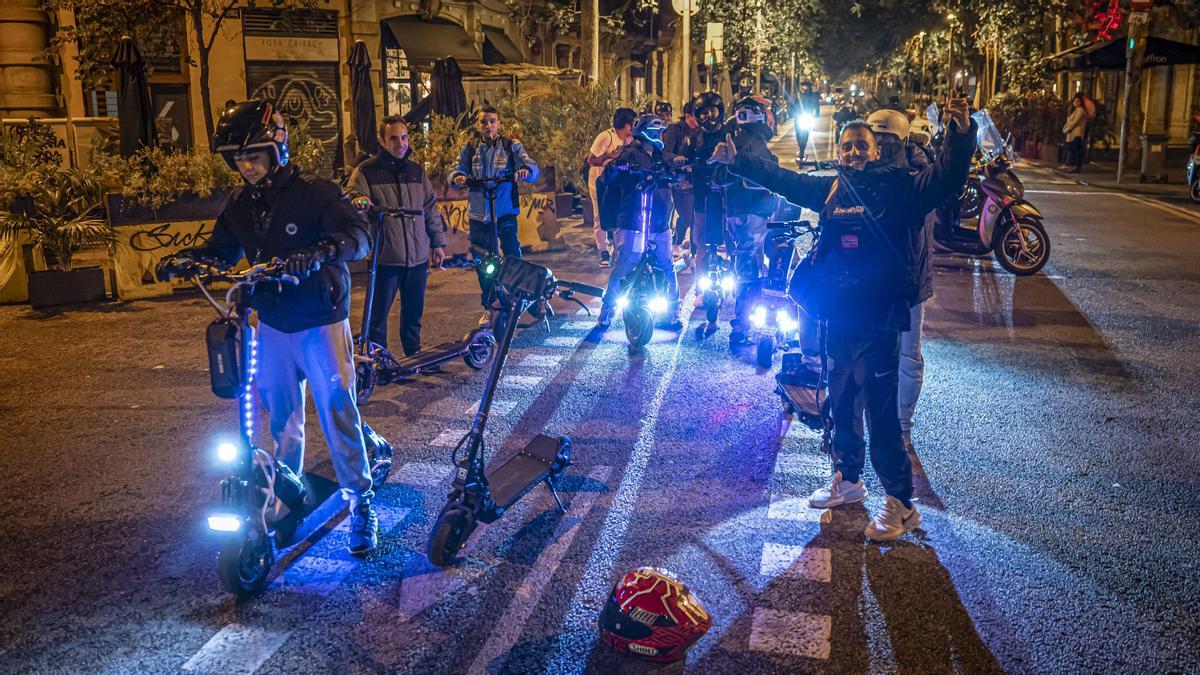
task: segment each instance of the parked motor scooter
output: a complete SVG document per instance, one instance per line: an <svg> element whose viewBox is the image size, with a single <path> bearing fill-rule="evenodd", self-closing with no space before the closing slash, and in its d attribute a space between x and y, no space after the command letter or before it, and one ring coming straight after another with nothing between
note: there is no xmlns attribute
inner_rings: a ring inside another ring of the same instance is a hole
<svg viewBox="0 0 1200 675"><path fill-rule="evenodd" d="M371 322L379 253L387 236L383 221L384 216L411 218L422 215L420 210L372 206L370 210L378 216L378 226L373 244L360 334L355 337L356 388L358 404L367 402L377 385L387 385L437 368L442 364L461 357L472 370L481 370L490 360L494 350L495 341L491 327L483 326L470 331L459 341L443 343L408 357L398 359L385 347L370 340L369 329Z"/></svg>
<svg viewBox="0 0 1200 675"><path fill-rule="evenodd" d="M1189 195L1192 201L1196 203L1200 203L1200 134L1194 135L1190 138L1190 145L1191 151L1189 155L1189 160L1186 171L1186 175L1189 188Z"/></svg>
<svg viewBox="0 0 1200 675"><path fill-rule="evenodd" d="M1024 185L1011 169L1016 158L1006 139L1002 137L985 109L972 114L979 127L978 140L979 153L958 201L938 208L934 237L942 251L981 257L992 254L1002 267L1014 275L1025 276L1037 273L1049 260L1051 245L1040 211L1024 199Z"/></svg>

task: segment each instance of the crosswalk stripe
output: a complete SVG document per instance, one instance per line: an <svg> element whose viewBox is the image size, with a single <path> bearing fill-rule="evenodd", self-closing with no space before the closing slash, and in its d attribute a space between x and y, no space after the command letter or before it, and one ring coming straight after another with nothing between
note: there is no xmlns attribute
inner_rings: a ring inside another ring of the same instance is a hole
<svg viewBox="0 0 1200 675"><path fill-rule="evenodd" d="M578 345L580 341L578 338L566 336L554 336L546 339L542 344L549 347L574 347Z"/></svg>
<svg viewBox="0 0 1200 675"><path fill-rule="evenodd" d="M435 438L430 441L430 445L434 447L451 448L455 447L467 433L466 429L449 428L442 431Z"/></svg>
<svg viewBox="0 0 1200 675"><path fill-rule="evenodd" d="M827 583L831 581L831 551L826 548L788 545L764 542L760 564L760 575L767 579L784 578L798 578Z"/></svg>
<svg viewBox="0 0 1200 675"><path fill-rule="evenodd" d="M517 364L520 367L531 367L536 368L553 367L559 364L563 359L565 355L560 354L532 354L527 356Z"/></svg>
<svg viewBox="0 0 1200 675"><path fill-rule="evenodd" d="M290 635L291 630L274 630L258 626L249 626L236 623L232 623L225 626L182 666L181 671L192 673L252 673L284 643Z"/></svg>
<svg viewBox="0 0 1200 675"><path fill-rule="evenodd" d="M536 386L545 379L541 376L505 375L500 381L500 387L508 386L523 389L530 389Z"/></svg>
<svg viewBox="0 0 1200 675"><path fill-rule="evenodd" d="M832 622L831 616L757 608L753 613L748 647L752 651L825 660L829 659Z"/></svg>
<svg viewBox="0 0 1200 675"><path fill-rule="evenodd" d="M772 494L767 516L770 519L815 522L826 524L831 523L831 512L827 509L814 509L809 506L807 497L796 497L788 495L778 495Z"/></svg>

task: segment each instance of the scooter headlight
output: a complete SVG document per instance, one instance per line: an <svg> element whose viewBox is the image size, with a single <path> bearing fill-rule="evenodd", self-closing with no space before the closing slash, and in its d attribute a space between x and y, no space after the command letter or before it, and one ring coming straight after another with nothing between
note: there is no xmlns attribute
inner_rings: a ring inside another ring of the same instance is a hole
<svg viewBox="0 0 1200 675"><path fill-rule="evenodd" d="M623 311L629 306L630 301L627 295L622 295L617 298L616 302L616 306L618 310Z"/></svg>
<svg viewBox="0 0 1200 675"><path fill-rule="evenodd" d="M208 517L208 524L210 529L220 532L236 532L241 528L242 519L236 516L228 514L217 514Z"/></svg>
<svg viewBox="0 0 1200 675"><path fill-rule="evenodd" d="M790 333L798 328L798 324L786 309L781 309L777 311L776 318L776 324L783 333Z"/></svg>
<svg viewBox="0 0 1200 675"><path fill-rule="evenodd" d="M760 305L755 307L749 318L752 325L756 328L762 328L766 325L767 317L767 312L766 308Z"/></svg>
<svg viewBox="0 0 1200 675"><path fill-rule="evenodd" d="M229 442L222 442L216 447L217 456L220 461L226 463L232 463L236 461L238 457L238 453L237 446Z"/></svg>
<svg viewBox="0 0 1200 675"><path fill-rule="evenodd" d="M735 279L729 276L725 276L721 279L720 283L722 290L726 292L733 292L736 287L736 283Z"/></svg>
<svg viewBox="0 0 1200 675"><path fill-rule="evenodd" d="M655 296L648 302L647 306L650 311L655 314L661 314L666 312L668 308L668 302L666 298L662 296Z"/></svg>
<svg viewBox="0 0 1200 675"><path fill-rule="evenodd" d="M712 288L713 284L713 280L708 276L701 276L698 281L698 287L701 292L706 292Z"/></svg>
<svg viewBox="0 0 1200 675"><path fill-rule="evenodd" d="M802 113L797 119L797 127L802 131L810 131L815 127L816 121L815 117L809 113Z"/></svg>

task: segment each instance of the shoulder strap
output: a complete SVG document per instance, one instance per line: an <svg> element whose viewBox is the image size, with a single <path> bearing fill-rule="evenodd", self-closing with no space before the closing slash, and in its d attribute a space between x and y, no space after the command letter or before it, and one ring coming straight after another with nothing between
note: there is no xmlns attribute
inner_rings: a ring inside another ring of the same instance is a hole
<svg viewBox="0 0 1200 675"><path fill-rule="evenodd" d="M835 178L835 179L831 186L830 191L825 201L826 205L831 201L837 191L839 184L839 178Z"/></svg>

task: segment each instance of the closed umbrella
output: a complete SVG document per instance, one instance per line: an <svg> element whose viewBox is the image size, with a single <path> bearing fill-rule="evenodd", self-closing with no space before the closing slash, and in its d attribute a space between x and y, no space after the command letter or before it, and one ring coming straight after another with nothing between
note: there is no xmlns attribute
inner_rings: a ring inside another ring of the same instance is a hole
<svg viewBox="0 0 1200 675"><path fill-rule="evenodd" d="M446 57L435 62L431 76L431 84L432 112L436 114L456 118L466 110L467 104L464 88L462 82L463 72L453 57Z"/></svg>
<svg viewBox="0 0 1200 675"><path fill-rule="evenodd" d="M134 40L128 36L123 36L111 61L117 72L117 101L119 125L120 154L124 157L129 157L139 149L153 147L156 139L153 113L145 69L145 63Z"/></svg>
<svg viewBox="0 0 1200 675"><path fill-rule="evenodd" d="M348 60L352 103L352 123L360 152L372 155L376 152L378 145L376 135L376 110L370 70L371 62L365 43L360 40L355 42Z"/></svg>

